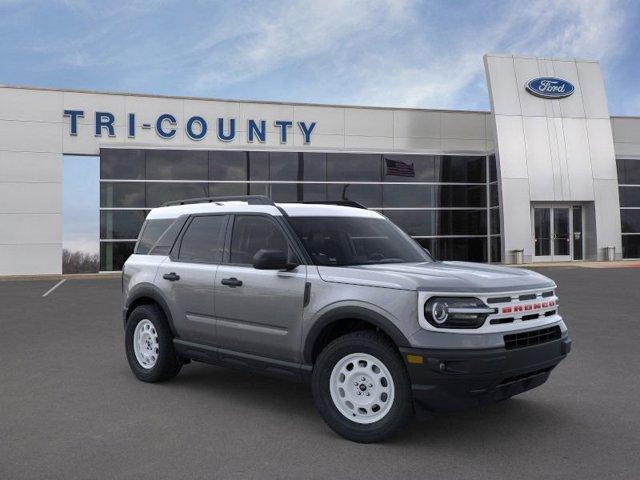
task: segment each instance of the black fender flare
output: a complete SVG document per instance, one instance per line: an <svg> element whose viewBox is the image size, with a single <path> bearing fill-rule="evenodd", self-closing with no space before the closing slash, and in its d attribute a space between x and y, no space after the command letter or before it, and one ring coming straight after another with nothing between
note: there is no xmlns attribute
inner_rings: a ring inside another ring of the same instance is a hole
<svg viewBox="0 0 640 480"><path fill-rule="evenodd" d="M325 313L318 318L309 331L304 342L303 351L303 360L305 364L313 364L313 348L316 341L325 327L337 321L348 319L362 320L375 326L391 338L397 347L410 347L409 341L396 325L391 320L379 313L365 307L357 306L341 306L333 309Z"/></svg>
<svg viewBox="0 0 640 480"><path fill-rule="evenodd" d="M124 307L123 318L124 326L126 327L130 306L138 300L142 298L149 298L159 305L163 311L166 317L173 335L176 336L176 332L171 311L168 304L160 290L152 284L148 283L142 283L135 286L128 294Z"/></svg>

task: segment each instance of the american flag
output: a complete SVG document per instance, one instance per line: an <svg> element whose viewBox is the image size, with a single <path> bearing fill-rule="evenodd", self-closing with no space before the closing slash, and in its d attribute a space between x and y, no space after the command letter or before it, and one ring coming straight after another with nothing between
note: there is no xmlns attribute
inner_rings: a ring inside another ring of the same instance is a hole
<svg viewBox="0 0 640 480"><path fill-rule="evenodd" d="M413 163L409 164L402 161L394 160L385 157L386 167L386 174L390 176L415 177L414 167Z"/></svg>

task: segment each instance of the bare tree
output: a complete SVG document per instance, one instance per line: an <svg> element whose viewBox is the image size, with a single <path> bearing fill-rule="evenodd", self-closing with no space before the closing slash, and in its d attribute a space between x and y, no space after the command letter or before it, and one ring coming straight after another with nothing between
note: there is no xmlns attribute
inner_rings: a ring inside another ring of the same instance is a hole
<svg viewBox="0 0 640 480"><path fill-rule="evenodd" d="M99 270L99 255L82 252L79 251L73 252L67 249L63 249L63 253L62 257L63 261L63 274L84 273L97 273Z"/></svg>

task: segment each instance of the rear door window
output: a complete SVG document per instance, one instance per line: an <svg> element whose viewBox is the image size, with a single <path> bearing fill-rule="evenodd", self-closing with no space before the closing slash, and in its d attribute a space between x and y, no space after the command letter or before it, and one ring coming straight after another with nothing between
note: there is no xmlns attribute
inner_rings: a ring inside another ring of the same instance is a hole
<svg viewBox="0 0 640 480"><path fill-rule="evenodd" d="M224 236L228 219L227 215L208 215L206 216L195 216L189 224L182 238L177 259L179 261L185 262L218 264L221 260L224 244Z"/></svg>

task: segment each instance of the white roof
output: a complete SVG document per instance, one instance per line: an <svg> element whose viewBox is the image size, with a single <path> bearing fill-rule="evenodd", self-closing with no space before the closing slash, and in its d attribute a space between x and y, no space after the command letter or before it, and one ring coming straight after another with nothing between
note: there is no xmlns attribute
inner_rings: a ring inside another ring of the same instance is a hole
<svg viewBox="0 0 640 480"><path fill-rule="evenodd" d="M231 202L209 203L199 203L161 207L153 209L149 212L147 219L175 218L184 214L207 213L233 213L254 212L265 213L276 216L281 216L282 212L275 206L269 205L250 205L245 202L235 201ZM275 204L281 208L290 216L323 216L362 217L379 218L382 216L374 211L352 207L336 205L289 203Z"/></svg>

